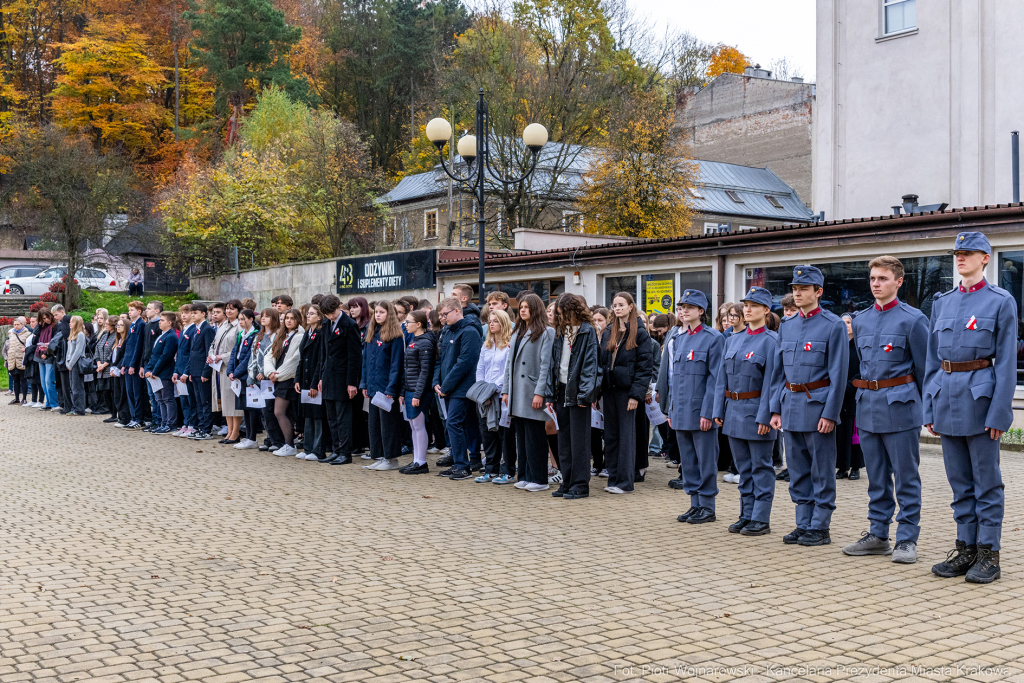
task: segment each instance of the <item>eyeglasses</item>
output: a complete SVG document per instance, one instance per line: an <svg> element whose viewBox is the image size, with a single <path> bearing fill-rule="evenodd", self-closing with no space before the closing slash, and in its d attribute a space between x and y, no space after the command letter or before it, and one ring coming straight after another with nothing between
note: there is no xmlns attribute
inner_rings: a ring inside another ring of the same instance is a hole
<svg viewBox="0 0 1024 683"><path fill-rule="evenodd" d="M444 311L439 311L438 314L439 318L444 318L452 311L448 310L442 310Z"/></svg>

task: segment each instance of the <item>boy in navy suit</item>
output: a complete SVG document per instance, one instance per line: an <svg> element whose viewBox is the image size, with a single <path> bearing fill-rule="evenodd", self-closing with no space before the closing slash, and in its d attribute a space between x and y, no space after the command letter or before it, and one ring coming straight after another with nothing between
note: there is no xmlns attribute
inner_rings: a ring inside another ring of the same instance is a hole
<svg viewBox="0 0 1024 683"><path fill-rule="evenodd" d="M188 381L190 399L195 408L194 420L196 432L187 438L196 440L212 439L211 388L212 369L206 363L209 346L213 343L216 331L206 320L208 310L206 304L194 303L192 307L192 318L195 329L190 341L189 360L184 378Z"/></svg>

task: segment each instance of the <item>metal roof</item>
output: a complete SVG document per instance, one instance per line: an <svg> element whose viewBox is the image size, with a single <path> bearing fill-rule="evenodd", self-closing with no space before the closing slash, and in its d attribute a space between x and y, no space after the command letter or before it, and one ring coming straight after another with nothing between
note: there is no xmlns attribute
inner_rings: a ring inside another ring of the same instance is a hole
<svg viewBox="0 0 1024 683"><path fill-rule="evenodd" d="M785 221L806 221L811 219L812 213L802 202L795 191L769 169L751 167L714 161L694 160L698 168L698 192L702 197L692 197L693 206L698 212L708 214L722 214ZM406 176L389 192L377 199L391 204L419 200L447 193L448 178L439 165L435 171ZM537 189L549 187L550 174L538 172L530 183ZM580 186L581 176L571 172L567 174L567 192ZM775 208L766 196L773 196L783 208ZM735 202L726 191L732 191L743 202ZM587 155L580 153L576 160L584 161Z"/></svg>

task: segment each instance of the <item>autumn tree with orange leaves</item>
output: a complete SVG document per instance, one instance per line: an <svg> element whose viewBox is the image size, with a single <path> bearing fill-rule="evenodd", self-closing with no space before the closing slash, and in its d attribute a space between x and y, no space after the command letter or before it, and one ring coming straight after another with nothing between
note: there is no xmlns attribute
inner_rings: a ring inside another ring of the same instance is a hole
<svg viewBox="0 0 1024 683"><path fill-rule="evenodd" d="M736 48L731 46L724 45L718 47L712 57L706 72L707 82L709 82L718 76L724 73L732 73L743 74L745 67L750 66L750 61L748 57Z"/></svg>

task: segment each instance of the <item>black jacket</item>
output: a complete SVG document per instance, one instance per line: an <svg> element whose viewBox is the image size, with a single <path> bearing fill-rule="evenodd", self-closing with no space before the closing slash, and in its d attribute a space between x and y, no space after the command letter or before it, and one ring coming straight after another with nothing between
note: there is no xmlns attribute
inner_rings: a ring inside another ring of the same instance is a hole
<svg viewBox="0 0 1024 683"><path fill-rule="evenodd" d="M216 331L205 319L193 334L190 346L189 360L186 373L192 382L199 382L201 377L212 378L212 370L206 362L209 348L213 342Z"/></svg>
<svg viewBox="0 0 1024 683"><path fill-rule="evenodd" d="M628 389L630 398L641 401L645 399L653 374L653 346L648 343L650 337L643 325L638 325L635 349L625 350L625 340L621 340L613 368L611 362L614 351L607 348L610 337L612 324L617 324L617 320L612 320L602 335L599 350L599 363L602 374L602 389Z"/></svg>
<svg viewBox="0 0 1024 683"><path fill-rule="evenodd" d="M434 363L436 356L436 335L429 330L407 344L405 349L403 391L412 393L414 398L424 399L432 395L431 385L434 369Z"/></svg>
<svg viewBox="0 0 1024 683"><path fill-rule="evenodd" d="M141 362L144 367L146 365L152 353L153 347L157 339L161 336L162 332L159 327L159 315L157 319L150 321L145 324Z"/></svg>
<svg viewBox="0 0 1024 683"><path fill-rule="evenodd" d="M54 339L50 343L54 358L59 370L67 371L65 364L68 339L70 335L70 315L65 314L60 322L56 323L56 330L54 335ZM53 343L56 339L56 344Z"/></svg>
<svg viewBox="0 0 1024 683"><path fill-rule="evenodd" d="M475 325L482 338L484 335L484 328L479 307L475 304L469 302L463 309L464 318L468 320L471 324Z"/></svg>
<svg viewBox="0 0 1024 683"><path fill-rule="evenodd" d="M299 365L296 370L294 381L299 384L302 390L317 389L316 384L319 380L316 373L323 363L323 358L326 346L324 330L326 325L322 323L318 328L305 330L301 344Z"/></svg>
<svg viewBox="0 0 1024 683"><path fill-rule="evenodd" d="M349 400L347 386L359 387L362 373L362 346L359 328L355 321L346 313L339 314L336 327L328 317L321 324L322 333L325 339L326 348L316 372L315 378L317 382L322 381L323 396L325 400Z"/></svg>
<svg viewBox="0 0 1024 683"><path fill-rule="evenodd" d="M570 355L565 394L565 406L588 406L597 400L599 371L598 364L598 343L595 327L585 322L580 325L575 338L570 347ZM564 343L563 337L556 336L552 348L552 357L549 386L554 390L559 381L559 373ZM549 402L554 403L554 397L548 397Z"/></svg>

